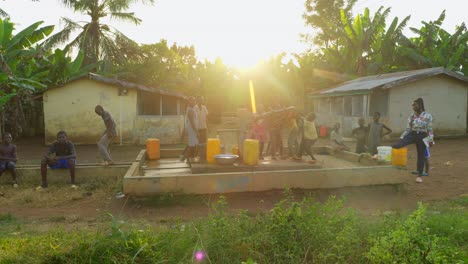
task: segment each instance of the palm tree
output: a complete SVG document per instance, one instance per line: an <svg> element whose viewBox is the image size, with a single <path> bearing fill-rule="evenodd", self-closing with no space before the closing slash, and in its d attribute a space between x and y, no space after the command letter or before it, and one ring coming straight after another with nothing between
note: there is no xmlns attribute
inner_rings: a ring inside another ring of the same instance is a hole
<svg viewBox="0 0 468 264"><path fill-rule="evenodd" d="M0 17L8 17L9 16L7 12L0 8Z"/></svg>
<svg viewBox="0 0 468 264"><path fill-rule="evenodd" d="M108 24L102 23L102 18L108 17L111 19L130 22L139 25L142 21L132 12L126 12L129 8L131 4L138 2L154 4L154 0L61 0L65 6L71 8L76 12L89 15L91 19L87 22L80 21L80 22L73 21L63 16L62 21L65 25L63 29L49 38L44 46L48 48L62 44L67 43L67 49L76 47L84 51L85 57L85 65L98 62L100 59L106 62L121 59L122 55L119 51L119 45L116 43L124 43L132 41L122 33ZM72 34L77 31L81 32L70 42L68 42Z"/></svg>

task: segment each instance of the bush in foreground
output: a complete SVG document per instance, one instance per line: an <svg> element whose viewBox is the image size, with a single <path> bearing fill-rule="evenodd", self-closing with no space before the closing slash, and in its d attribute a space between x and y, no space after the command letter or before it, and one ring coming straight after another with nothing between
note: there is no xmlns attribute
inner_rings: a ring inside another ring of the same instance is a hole
<svg viewBox="0 0 468 264"><path fill-rule="evenodd" d="M106 228L95 231L77 231L69 232L59 231L43 234L17 235L0 231L0 263L191 263L195 262L210 263L416 263L467 263L466 249L467 242L466 232L468 215L465 210L449 211L439 214L432 214L422 205L404 220L394 215L386 216L376 219L365 219L353 210L344 208L342 200L331 198L324 205L308 199L298 202L290 198L286 198L267 213L251 216L245 211L233 216L227 213L227 204L223 198L217 203L214 214L204 219L186 223L182 223L159 229L148 228L141 229L121 223L111 217L111 224ZM13 216L0 217L0 228L14 224ZM443 227L444 220L454 228Z"/></svg>

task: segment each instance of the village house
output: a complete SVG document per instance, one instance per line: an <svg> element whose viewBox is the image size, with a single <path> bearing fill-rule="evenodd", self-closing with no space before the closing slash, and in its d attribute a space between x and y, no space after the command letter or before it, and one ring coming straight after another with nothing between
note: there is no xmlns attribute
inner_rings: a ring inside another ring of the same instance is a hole
<svg viewBox="0 0 468 264"><path fill-rule="evenodd" d="M441 67L433 68L393 73L364 77L346 82L329 89L310 94L314 110L317 114L317 124L332 127L335 122L341 123L343 135L350 137L353 129L358 126L357 122L360 117L364 117L367 123L372 121L373 112L381 112L381 121L393 130L392 137L398 137L405 130L407 123L407 118L412 112L411 105L413 100L419 97L424 99L426 110L432 114L434 119L433 124L434 131L436 136L466 135L468 131L468 78L461 74L447 70Z"/></svg>
<svg viewBox="0 0 468 264"><path fill-rule="evenodd" d="M66 131L70 139L77 144L94 144L98 141L105 129L102 118L94 112L95 106L99 104L112 115L117 126L118 137L113 143L130 144L143 144L147 138L159 138L162 144L170 144L179 143L184 129L185 96L181 94L153 88L133 83L126 82L90 73L86 77L72 81L62 86L48 89L43 93L43 101L45 136L45 143L49 144L56 139L56 133L61 130Z"/></svg>

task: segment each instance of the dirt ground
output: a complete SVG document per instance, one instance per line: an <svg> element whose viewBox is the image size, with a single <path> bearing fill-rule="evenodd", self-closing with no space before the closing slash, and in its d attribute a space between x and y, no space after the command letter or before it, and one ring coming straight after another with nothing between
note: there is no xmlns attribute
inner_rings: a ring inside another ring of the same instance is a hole
<svg viewBox="0 0 468 264"><path fill-rule="evenodd" d="M25 223L35 223L36 229L45 230L58 225L68 228L92 227L107 217L108 213L121 219L148 223L156 225L199 218L208 215L214 202L218 200L218 195L203 195L175 196L171 194L147 198L119 197L121 185L117 183L94 185L90 183L80 183L79 190L70 190L68 186L50 186L48 191L42 192L35 191L33 186L21 186L17 190L8 185L0 185L0 215L9 213ZM427 202L450 199L468 195L468 138L438 140L432 151L430 176L424 178L424 183L416 184L415 177L408 172L407 182L402 186L379 186L318 190L293 190L292 192L298 199L310 195L319 201L324 201L331 195L345 198L345 205L358 209L365 214L373 214L388 211L402 211L414 209L419 201ZM224 194L232 211L247 209L253 213L269 210L283 197L283 189L264 192ZM21 164L38 164L41 155L46 149L37 138L17 142ZM112 154L116 161L132 161L143 146L112 146ZM99 161L96 146L77 146L77 153L81 162L94 162ZM416 162L416 153L415 146L409 146L409 170L414 169ZM326 141L320 141L315 145L325 145Z"/></svg>

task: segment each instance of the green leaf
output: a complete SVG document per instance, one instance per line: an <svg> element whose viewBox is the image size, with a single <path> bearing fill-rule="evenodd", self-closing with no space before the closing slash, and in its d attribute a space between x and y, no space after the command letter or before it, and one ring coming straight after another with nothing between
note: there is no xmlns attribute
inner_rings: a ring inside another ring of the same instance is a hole
<svg viewBox="0 0 468 264"><path fill-rule="evenodd" d="M5 95L1 97L0 98L0 107L6 104L6 102L7 104L9 100L15 96L16 96L16 93L10 93Z"/></svg>
<svg viewBox="0 0 468 264"><path fill-rule="evenodd" d="M456 51L455 54L450 57L449 61L447 66L451 66L458 67L461 62L460 60L462 55L463 54L465 50L465 46L464 45L460 45Z"/></svg>
<svg viewBox="0 0 468 264"><path fill-rule="evenodd" d="M42 40L46 37L50 35L53 31L55 26L51 25L50 26L46 26L39 29L35 31L29 36L27 36L27 39L29 43L33 44L38 42Z"/></svg>
<svg viewBox="0 0 468 264"><path fill-rule="evenodd" d="M82 65L84 58L84 52L80 50L77 56L74 61L70 64L69 65L70 73L73 73L71 74L78 72Z"/></svg>
<svg viewBox="0 0 468 264"><path fill-rule="evenodd" d="M6 47L6 44L9 40L11 38L14 26L13 22L12 24L8 19L4 19L6 20L3 20L2 25L3 25L0 29L2 37L0 39L0 46Z"/></svg>
<svg viewBox="0 0 468 264"><path fill-rule="evenodd" d="M25 39L26 37L31 35L43 22L42 20L31 25L15 35L12 39L8 42L7 49L11 49L17 45L19 45L18 49L19 48L22 48L27 47L31 45L31 43L27 43Z"/></svg>
<svg viewBox="0 0 468 264"><path fill-rule="evenodd" d="M8 81L8 75L6 73L0 72L0 83L2 83Z"/></svg>

